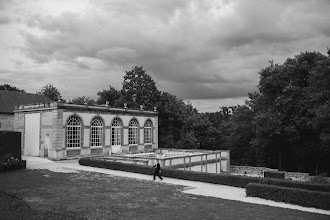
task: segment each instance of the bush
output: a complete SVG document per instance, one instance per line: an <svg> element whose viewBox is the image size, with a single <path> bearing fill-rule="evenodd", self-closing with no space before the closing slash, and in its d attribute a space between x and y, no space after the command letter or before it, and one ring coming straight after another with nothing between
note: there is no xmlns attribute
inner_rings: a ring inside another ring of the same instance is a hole
<svg viewBox="0 0 330 220"><path fill-rule="evenodd" d="M253 183L249 183L246 187L246 192L247 196L264 198L265 199L273 200L278 202L282 202L300 205L302 206L309 207L319 208L321 209L330 210L330 192L319 192L301 189L292 188L275 186L265 184Z"/></svg>
<svg viewBox="0 0 330 220"><path fill-rule="evenodd" d="M330 192L330 184L319 184L307 182L303 182L288 180L276 179L264 178L262 179L261 179L259 183L265 184L278 186L285 187L301 189L309 190L313 191L324 192Z"/></svg>
<svg viewBox="0 0 330 220"><path fill-rule="evenodd" d="M271 185L275 185L279 186L296 188L305 189L316 191L326 192L330 192L330 185L305 183L301 182L278 179L265 178L242 176L237 176L226 174L217 174L178 170L167 168L162 168L162 176L180 179L218 184L231 186L245 188L248 183L261 183ZM89 166L117 170L152 175L155 168L146 166L134 164L127 164L118 162L110 161L105 160L107 159L93 158L83 158L79 160L79 164Z"/></svg>
<svg viewBox="0 0 330 220"><path fill-rule="evenodd" d="M63 210L53 211L39 211L33 209L23 200L15 195L9 194L5 192L0 191L0 219L4 220L21 219L29 219L34 220L45 219L56 220L60 219L62 220L66 220L85 219L75 213L74 213Z"/></svg>
<svg viewBox="0 0 330 220"><path fill-rule="evenodd" d="M17 169L26 168L26 161L22 160L23 161L20 161L16 158L12 157L12 155L11 154L7 154L1 157L0 158L0 172L3 172Z"/></svg>
<svg viewBox="0 0 330 220"><path fill-rule="evenodd" d="M284 179L285 175L285 173L283 172L265 171L264 172L264 177L267 178L271 178Z"/></svg>
<svg viewBox="0 0 330 220"><path fill-rule="evenodd" d="M314 184L328 184L330 183L327 177L327 175L328 174L325 173L321 174L317 176L313 176L310 180L311 183Z"/></svg>

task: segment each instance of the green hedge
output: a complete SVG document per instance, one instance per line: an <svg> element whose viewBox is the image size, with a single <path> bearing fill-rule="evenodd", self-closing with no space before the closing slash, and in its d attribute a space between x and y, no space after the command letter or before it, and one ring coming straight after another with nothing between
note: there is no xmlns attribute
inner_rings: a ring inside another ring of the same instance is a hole
<svg viewBox="0 0 330 220"><path fill-rule="evenodd" d="M21 161L18 159L13 157L12 154L7 154L3 156L0 156L0 173L14 170L19 169L26 169L26 160L21 160Z"/></svg>
<svg viewBox="0 0 330 220"><path fill-rule="evenodd" d="M253 183L249 183L246 187L246 192L247 196L264 198L265 199L273 200L278 202L282 202L299 205L307 207L312 207L326 210L330 210L330 192L320 192L301 189L292 188L275 186L265 184Z"/></svg>
<svg viewBox="0 0 330 220"><path fill-rule="evenodd" d="M295 188L321 192L330 192L330 184L318 184L307 182L294 181L290 180L276 179L266 178L262 178L260 182L259 183L265 184L278 186L283 187Z"/></svg>
<svg viewBox="0 0 330 220"><path fill-rule="evenodd" d="M204 182L225 185L237 187L245 188L248 183L259 183L278 186L296 188L305 189L315 191L326 192L330 192L330 184L314 184L288 180L265 178L243 176L239 176L226 174L217 174L197 172L191 171L177 170L170 168L162 168L162 176L174 178L187 180ZM79 164L83 165L88 166L118 170L145 174L152 175L155 168L146 166L134 164L127 164L118 162L108 161L104 159L90 158L83 158L79 160Z"/></svg>
<svg viewBox="0 0 330 220"><path fill-rule="evenodd" d="M285 177L285 173L283 172L275 171L277 172L273 171L264 171L264 177L267 178L271 178L284 179Z"/></svg>
<svg viewBox="0 0 330 220"><path fill-rule="evenodd" d="M32 209L28 204L28 203L23 200L15 195L9 194L5 192L0 191L0 219L5 220L23 219L36 220L44 219L51 220L59 220L57 219L66 220L70 220L85 219L85 218L76 213L64 210L54 210L50 211L36 210Z"/></svg>
<svg viewBox="0 0 330 220"><path fill-rule="evenodd" d="M226 185L244 188L250 181L251 183L251 177L240 177L231 175L223 174L217 174L205 173L189 171L178 170L166 168L162 168L162 176L180 179L196 181L212 183L217 184ZM155 168L146 166L134 164L127 164L118 162L108 161L103 159L91 158L83 158L79 160L79 164L83 165L88 166L118 170L146 174L152 175ZM252 181L258 182L259 178L253 178Z"/></svg>

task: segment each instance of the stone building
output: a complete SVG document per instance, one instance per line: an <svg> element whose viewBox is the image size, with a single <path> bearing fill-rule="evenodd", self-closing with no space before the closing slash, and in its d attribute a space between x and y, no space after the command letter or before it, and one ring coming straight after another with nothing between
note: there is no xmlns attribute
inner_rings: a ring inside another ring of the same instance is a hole
<svg viewBox="0 0 330 220"><path fill-rule="evenodd" d="M22 92L12 91L0 90L0 131L13 131L14 129L14 112L15 106L20 105L39 103L48 102L46 103L52 102L52 100L42 94L34 94Z"/></svg>
<svg viewBox="0 0 330 220"><path fill-rule="evenodd" d="M132 110L125 108L121 109L117 108L111 108L106 105L100 106L94 106L70 104L55 102L32 105L28 105L18 106L15 111L15 121L14 125L15 131L20 131L22 135L22 151L23 155L27 155L43 157L47 157L55 160L94 155L108 155L114 153L127 152L144 152L153 151L154 148L158 148L158 115L157 111Z"/></svg>

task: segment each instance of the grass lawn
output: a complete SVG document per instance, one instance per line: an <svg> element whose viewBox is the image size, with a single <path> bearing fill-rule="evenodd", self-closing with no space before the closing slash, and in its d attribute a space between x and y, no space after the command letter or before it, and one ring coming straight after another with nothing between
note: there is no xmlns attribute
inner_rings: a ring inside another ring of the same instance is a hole
<svg viewBox="0 0 330 220"><path fill-rule="evenodd" d="M45 211L54 210L64 210L91 219L181 219L275 219L330 219L330 216L299 211L295 210L259 205L240 202L208 197L185 194L181 192L185 188L182 186L171 185L157 181L140 180L90 172L68 173L58 173L45 170L19 170L0 174L0 190L9 193L14 194L26 201L33 209ZM0 216L0 219L6 219L6 216Z"/></svg>

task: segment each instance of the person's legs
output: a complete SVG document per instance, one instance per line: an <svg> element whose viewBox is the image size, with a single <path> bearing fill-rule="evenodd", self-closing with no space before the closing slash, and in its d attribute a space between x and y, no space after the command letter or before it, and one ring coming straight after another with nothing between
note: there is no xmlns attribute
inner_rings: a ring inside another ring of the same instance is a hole
<svg viewBox="0 0 330 220"><path fill-rule="evenodd" d="M153 176L153 180L157 180L156 179L157 172L155 171Z"/></svg>
<svg viewBox="0 0 330 220"><path fill-rule="evenodd" d="M163 179L160 174L159 172L157 175L162 181Z"/></svg>

